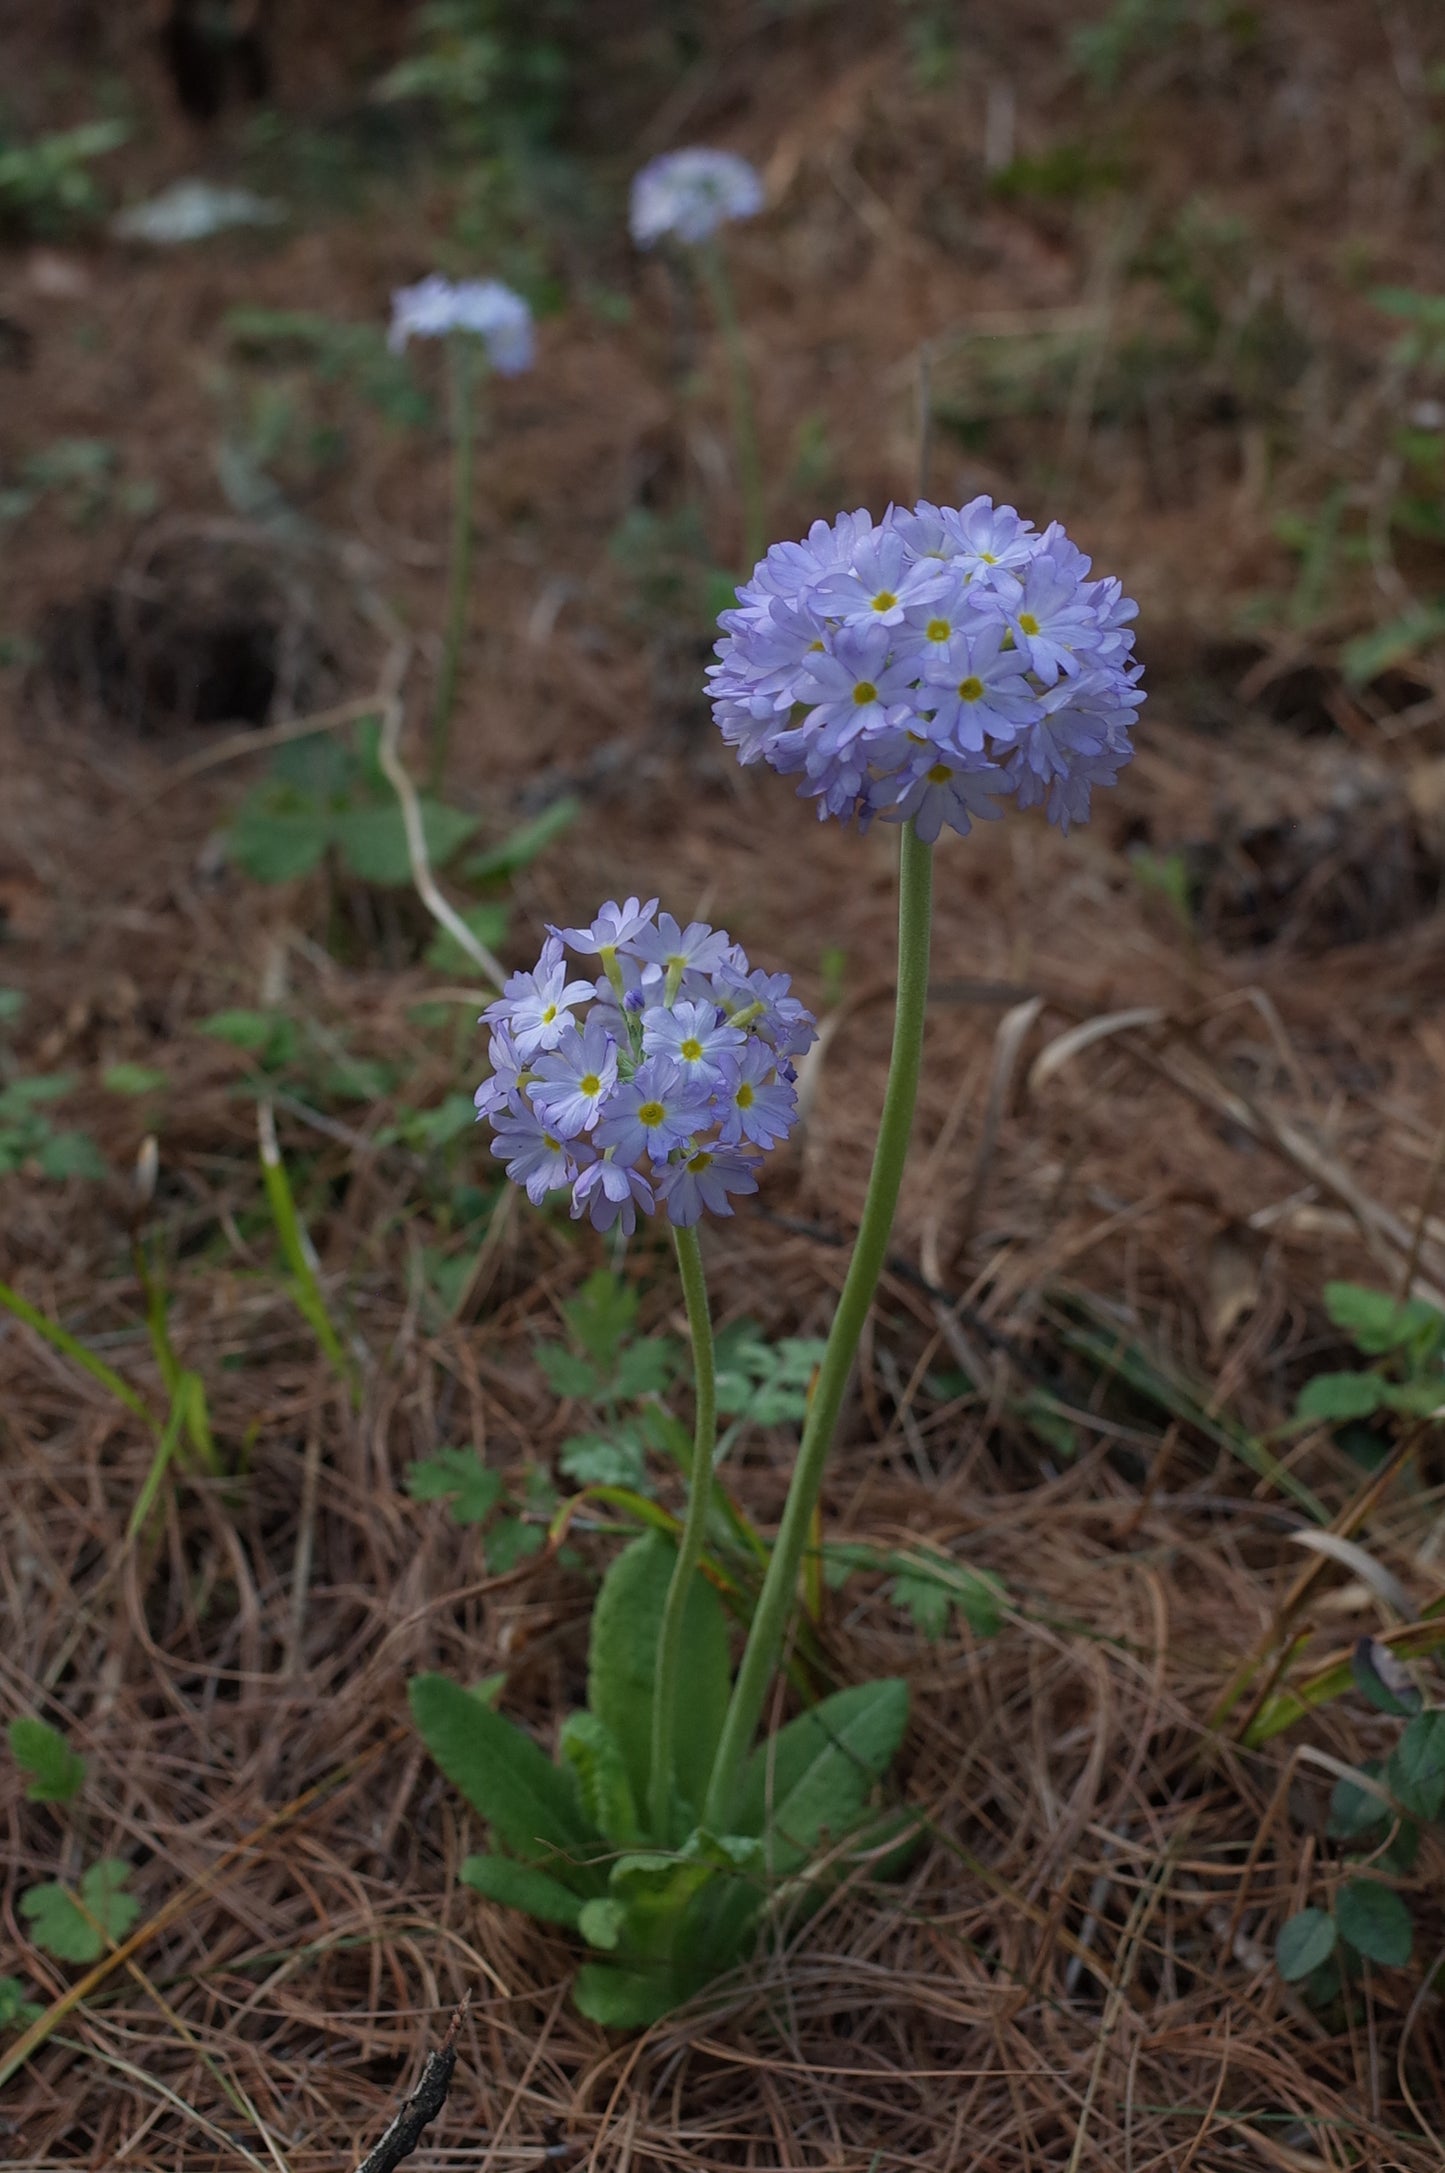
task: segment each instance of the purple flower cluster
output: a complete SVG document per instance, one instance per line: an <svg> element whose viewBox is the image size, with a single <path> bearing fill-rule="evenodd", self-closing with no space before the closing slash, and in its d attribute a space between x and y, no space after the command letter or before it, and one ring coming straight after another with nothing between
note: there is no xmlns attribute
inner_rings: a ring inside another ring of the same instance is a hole
<svg viewBox="0 0 1445 2173"><path fill-rule="evenodd" d="M523 297L496 279L451 282L434 273L414 285L397 290L392 295L393 315L387 343L394 353L402 351L412 337L441 338L460 331L481 339L491 366L501 375L517 375L532 366L535 345L531 310Z"/></svg>
<svg viewBox="0 0 1445 2173"><path fill-rule="evenodd" d="M1041 803L1061 830L1088 818L1092 787L1110 785L1131 755L1132 714L1144 698L1130 624L1138 610L1113 577L1089 579L1091 563L1055 523L1040 532L1013 509L981 496L959 510L922 502L910 511L890 507L879 524L864 510L815 523L804 542L774 544L720 622L724 632L708 674L715 720L743 763L764 760L817 801L819 818L910 820L930 843L945 825L966 834L974 819L997 819L1007 795L1025 808Z"/></svg>
<svg viewBox="0 0 1445 2173"><path fill-rule="evenodd" d="M635 244L646 249L667 238L695 246L708 241L723 224L752 217L764 207L762 177L738 154L698 147L658 155L635 174L630 197L630 227Z"/></svg>
<svg viewBox="0 0 1445 2173"><path fill-rule="evenodd" d="M634 1231L637 1215L663 1207L673 1224L690 1227L704 1212L731 1215L730 1195L753 1193L760 1156L787 1136L796 1118L795 1059L816 1037L815 1019L789 991L789 977L755 970L727 934L698 921L683 928L651 900L606 903L590 927L552 928L536 968L508 977L503 995L481 1015L491 1031L492 1074L475 1093L476 1108L494 1127L493 1152L536 1205L555 1189L571 1188L573 1218L587 1214L596 1228ZM599 977L569 979L565 949L599 962Z"/></svg>

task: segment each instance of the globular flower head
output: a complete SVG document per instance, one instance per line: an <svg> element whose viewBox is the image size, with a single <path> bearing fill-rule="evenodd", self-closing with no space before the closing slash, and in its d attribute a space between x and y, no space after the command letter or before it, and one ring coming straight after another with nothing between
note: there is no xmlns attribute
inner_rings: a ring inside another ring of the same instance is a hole
<svg viewBox="0 0 1445 2173"><path fill-rule="evenodd" d="M648 162L633 178L630 200L630 229L636 245L647 249L666 237L694 246L709 240L723 223L755 216L765 204L762 180L754 168L738 154L702 148L690 148L662 154Z"/></svg>
<svg viewBox="0 0 1445 2173"><path fill-rule="evenodd" d="M486 1009L493 1073L476 1092L477 1110L494 1127L493 1151L534 1202L568 1189L573 1215L630 1234L638 1217L662 1209L675 1226L691 1226L703 1213L732 1214L731 1199L756 1190L761 1156L787 1138L797 1115L794 1062L816 1038L816 1021L791 991L788 976L755 969L725 931L656 914L657 900L605 904L591 925L552 930L534 969L509 976L501 997ZM596 980L568 980L568 948L605 966Z"/></svg>
<svg viewBox="0 0 1445 2173"><path fill-rule="evenodd" d="M392 318L387 344L399 353L412 337L438 338L460 331L481 339L491 367L502 375L517 375L532 366L535 346L532 313L524 298L496 279L451 282L434 273L413 286L394 291L392 298Z"/></svg>
<svg viewBox="0 0 1445 2173"><path fill-rule="evenodd" d="M959 509L922 502L909 511L890 507L880 523L861 510L813 525L804 541L774 544L720 621L722 632L708 676L715 721L743 764L765 761L815 802L820 818L912 820L924 838L997 816L1009 795L1020 808L1038 804L1061 829L1088 818L1092 788L1110 784L1133 753L1129 727L1142 697L1131 624L1137 610L1112 577L1090 579L1090 562L1055 523L1041 532L1011 508L982 497Z"/></svg>

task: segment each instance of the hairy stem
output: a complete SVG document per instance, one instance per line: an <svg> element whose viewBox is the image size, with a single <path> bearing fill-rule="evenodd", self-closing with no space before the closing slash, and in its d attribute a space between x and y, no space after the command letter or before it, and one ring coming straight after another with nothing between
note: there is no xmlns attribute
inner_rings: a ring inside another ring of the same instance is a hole
<svg viewBox="0 0 1445 2173"><path fill-rule="evenodd" d="M713 1494L713 1464L716 1436L716 1385L713 1337L700 1245L694 1228L674 1227L674 1236L692 1344L695 1385L695 1428L687 1506L660 1630L653 1704L649 1793L649 1820L653 1842L666 1846L672 1839L674 1807L674 1750L682 1638L686 1609L701 1556Z"/></svg>
<svg viewBox="0 0 1445 2173"><path fill-rule="evenodd" d="M704 1819L713 1832L726 1832L741 1774L782 1649L827 1458L859 1342L885 1256L907 1155L919 1075L927 991L931 908L931 847L919 840L910 822L902 831L899 915L899 964L893 1046L884 1104L862 1219L804 1425L797 1461L724 1725L709 1786Z"/></svg>

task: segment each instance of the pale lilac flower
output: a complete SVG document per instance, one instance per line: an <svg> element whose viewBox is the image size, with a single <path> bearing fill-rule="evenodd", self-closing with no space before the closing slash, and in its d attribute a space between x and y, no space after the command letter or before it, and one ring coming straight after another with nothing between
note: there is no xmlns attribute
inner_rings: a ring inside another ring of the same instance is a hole
<svg viewBox="0 0 1445 2173"><path fill-rule="evenodd" d="M706 924L694 921L683 930L670 914L662 913L654 925L643 928L631 941L632 954L646 962L643 978L645 983L659 973L680 975L690 969L704 974L724 962L731 941L724 932L714 930Z"/></svg>
<svg viewBox="0 0 1445 2173"><path fill-rule="evenodd" d="M392 320L387 342L393 352L400 352L412 337L436 338L460 331L481 339L491 366L501 375L516 375L530 367L534 356L533 316L525 299L497 280L450 281L434 273L413 286L394 291L392 298Z"/></svg>
<svg viewBox="0 0 1445 2173"><path fill-rule="evenodd" d="M618 1079L618 1047L603 1018L594 1012L581 1031L573 1023L552 1052L539 1058L527 1090L540 1119L563 1140L571 1140L594 1127Z"/></svg>
<svg viewBox="0 0 1445 2173"><path fill-rule="evenodd" d="M856 547L848 567L826 576L818 589L817 602L830 617L836 617L846 626L898 626L910 608L940 596L952 586L948 567L926 560L908 560L903 537L885 526Z"/></svg>
<svg viewBox="0 0 1445 2173"><path fill-rule="evenodd" d="M574 927L558 928L549 924L550 932L574 951L586 955L597 955L631 941L654 918L658 904L656 896L644 903L634 894L620 906L614 901L604 903L589 928Z"/></svg>
<svg viewBox="0 0 1445 2173"><path fill-rule="evenodd" d="M606 1159L590 1163L578 1176L573 1193L572 1217L579 1220L585 1211L596 1229L605 1232L620 1222L623 1235L630 1236L635 1231L638 1207L646 1214L653 1212L655 1202L652 1188L636 1168Z"/></svg>
<svg viewBox="0 0 1445 2173"><path fill-rule="evenodd" d="M658 1191L675 1226L690 1227L698 1221L705 1209L723 1217L734 1213L727 1195L757 1191L757 1180L752 1164L735 1152L702 1147L684 1159L669 1163L659 1180Z"/></svg>
<svg viewBox="0 0 1445 2173"><path fill-rule="evenodd" d="M918 702L932 701L933 711L927 734L941 744L962 752L982 752L988 736L1010 742L1021 727L1035 722L1042 713L1039 698L1026 677L1027 664L1017 652L1002 647L1008 628L1001 622L974 621L976 630L957 634L946 656L928 665L918 692Z"/></svg>
<svg viewBox="0 0 1445 2173"><path fill-rule="evenodd" d="M1009 791L1010 783L1003 770L988 762L952 754L935 746L920 750L910 763L889 778L884 789L893 796L893 804L878 808L883 821L912 820L918 837L928 844L935 841L945 825L967 836L974 820L998 820L1003 813L997 799Z"/></svg>
<svg viewBox="0 0 1445 2173"><path fill-rule="evenodd" d="M754 1043L743 1052L734 1065L719 1137L722 1145L733 1146L745 1141L768 1150L787 1136L797 1116L797 1097L792 1083L778 1075L776 1054L763 1044Z"/></svg>
<svg viewBox="0 0 1445 2173"><path fill-rule="evenodd" d="M567 981L562 942L549 937L536 970L508 977L501 999L495 1001L481 1014L484 1022L505 1022L510 1028L518 1054L524 1058L556 1047L569 1021L567 1015L571 1008L593 995L593 985L587 981Z"/></svg>
<svg viewBox="0 0 1445 2173"><path fill-rule="evenodd" d="M504 1162L510 1180L524 1187L533 1205L541 1205L549 1192L571 1185L578 1175L578 1157L561 1139L549 1132L536 1114L508 1114L493 1121L495 1134L491 1152Z"/></svg>
<svg viewBox="0 0 1445 2173"><path fill-rule="evenodd" d="M798 687L798 699L812 707L807 725L821 752L829 756L847 749L860 735L876 734L894 721L890 711L902 705L917 676L908 665L890 663L890 636L886 627L840 629L828 650L810 659Z"/></svg>
<svg viewBox="0 0 1445 2173"><path fill-rule="evenodd" d="M662 1163L674 1148L688 1144L708 1124L708 1088L688 1078L666 1057L645 1058L632 1079L619 1083L595 1132L596 1144L624 1164L633 1164L644 1156Z"/></svg>
<svg viewBox="0 0 1445 2173"><path fill-rule="evenodd" d="M701 148L690 148L662 154L648 162L633 178L630 201L630 227L634 243L646 249L667 237L695 247L709 240L723 224L752 217L764 207L764 186L756 170L738 154Z"/></svg>
<svg viewBox="0 0 1445 2173"><path fill-rule="evenodd" d="M726 1076L728 1060L744 1047L745 1034L730 1023L713 1001L678 1001L669 1008L659 1006L643 1014L643 1047L645 1054L669 1057L686 1079L713 1088Z"/></svg>

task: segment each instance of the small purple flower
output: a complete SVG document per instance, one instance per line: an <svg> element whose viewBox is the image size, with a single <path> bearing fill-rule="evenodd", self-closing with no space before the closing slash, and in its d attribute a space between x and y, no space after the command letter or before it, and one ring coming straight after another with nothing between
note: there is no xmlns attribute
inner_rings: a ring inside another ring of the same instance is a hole
<svg viewBox="0 0 1445 2173"><path fill-rule="evenodd" d="M533 1205L541 1205L549 1192L572 1184L578 1173L578 1154L550 1132L535 1114L509 1114L493 1121L495 1134L491 1152L504 1162L509 1179L524 1187Z"/></svg>
<svg viewBox="0 0 1445 2173"><path fill-rule="evenodd" d="M680 1161L669 1163L658 1182L658 1197L665 1203L670 1220L677 1226L690 1227L698 1221L705 1210L721 1216L730 1216L733 1212L728 1195L756 1192L757 1180L753 1164L735 1152L702 1147Z"/></svg>
<svg viewBox="0 0 1445 2173"><path fill-rule="evenodd" d="M510 1109L519 1115L525 1111L525 1066L507 1025L498 1022L494 1027L489 1040L488 1056L493 1068L492 1075L477 1088L474 1098L478 1119L493 1117L499 1110Z"/></svg>
<svg viewBox="0 0 1445 2173"><path fill-rule="evenodd" d="M719 1138L723 1146L734 1146L744 1141L768 1150L786 1138L797 1116L797 1097L792 1083L778 1077L774 1052L755 1042L742 1053L732 1071L726 1091L718 1097L725 1107Z"/></svg>
<svg viewBox="0 0 1445 2173"><path fill-rule="evenodd" d="M890 710L904 702L917 675L908 665L889 662L890 636L886 626L844 629L835 636L830 650L814 658L798 690L800 700L816 705L806 723L821 753L829 756L842 752L861 736L879 732L891 723Z"/></svg>
<svg viewBox="0 0 1445 2173"><path fill-rule="evenodd" d="M662 913L654 926L644 927L631 942L631 953L654 969L652 975L644 970L644 983L660 974L681 976L686 969L706 973L724 961L730 947L730 940L725 932L713 930L708 924L693 921L684 930L670 914Z"/></svg>
<svg viewBox="0 0 1445 2173"><path fill-rule="evenodd" d="M529 305L513 290L496 280L473 280L453 283L434 273L413 286L395 291L392 297L393 315L387 342L393 352L400 352L412 337L435 338L463 331L481 339L492 367L501 375L516 375L530 367L534 356L533 322Z"/></svg>
<svg viewBox="0 0 1445 2173"><path fill-rule="evenodd" d="M598 955L633 941L639 932L654 919L658 903L656 896L643 904L634 894L620 906L614 901L604 903L589 928L550 926L550 933L566 944L571 950L584 955Z"/></svg>
<svg viewBox="0 0 1445 2173"><path fill-rule="evenodd" d="M945 824L966 836L975 820L997 820L1003 814L996 800L1010 790L1010 780L1000 768L984 760L953 755L936 747L925 747L907 766L888 779L886 791L895 796L893 804L879 807L881 818L890 821L912 820L918 837L926 843L935 842Z"/></svg>
<svg viewBox="0 0 1445 2173"><path fill-rule="evenodd" d="M910 609L942 595L951 585L948 568L927 560L909 561L903 539L893 528L880 528L855 550L849 567L826 578L819 588L819 602L845 625L897 627Z"/></svg>
<svg viewBox="0 0 1445 2173"><path fill-rule="evenodd" d="M590 1163L578 1176L573 1190L572 1219L580 1219L585 1211L596 1229L605 1232L620 1222L623 1235L630 1236L635 1231L638 1208L645 1214L652 1214L655 1203L652 1188L635 1168L606 1159Z"/></svg>
<svg viewBox="0 0 1445 2173"><path fill-rule="evenodd" d="M563 1140L571 1140L595 1126L618 1079L618 1049L603 1020L595 1011L581 1031L572 1024L553 1051L539 1058L527 1091L541 1120Z"/></svg>
<svg viewBox="0 0 1445 2173"><path fill-rule="evenodd" d="M554 1050L569 1022L569 1009L593 996L593 985L587 981L567 981L562 941L552 936L544 946L537 968L510 976L504 985L503 996L488 1006L482 1015L483 1021L505 1023L511 1030L517 1052L525 1060L540 1050Z"/></svg>
<svg viewBox="0 0 1445 2173"><path fill-rule="evenodd" d="M917 694L920 705L931 702L934 714L927 733L941 744L961 752L981 752L988 736L1010 742L1021 727L1036 722L1041 714L1039 698L1026 677L1026 662L1017 652L1002 647L1008 630L1005 622L978 621L973 628L956 635L946 656L929 665Z"/></svg>
<svg viewBox="0 0 1445 2173"><path fill-rule="evenodd" d="M635 244L648 249L666 237L694 246L708 241L724 223L752 217L764 207L763 182L754 167L737 154L698 147L662 154L648 162L633 178L630 202L630 228Z"/></svg>
<svg viewBox="0 0 1445 2173"><path fill-rule="evenodd" d="M618 1085L594 1134L596 1144L627 1166L646 1155L655 1163L662 1163L673 1149L690 1142L709 1123L708 1089L689 1079L667 1057L649 1057L639 1066L633 1078Z"/></svg>
<svg viewBox="0 0 1445 2173"><path fill-rule="evenodd" d="M646 1055L669 1057L686 1079L712 1090L725 1076L728 1059L744 1045L744 1032L731 1024L713 1001L677 1001L670 1008L656 1007L643 1014L643 1048Z"/></svg>

